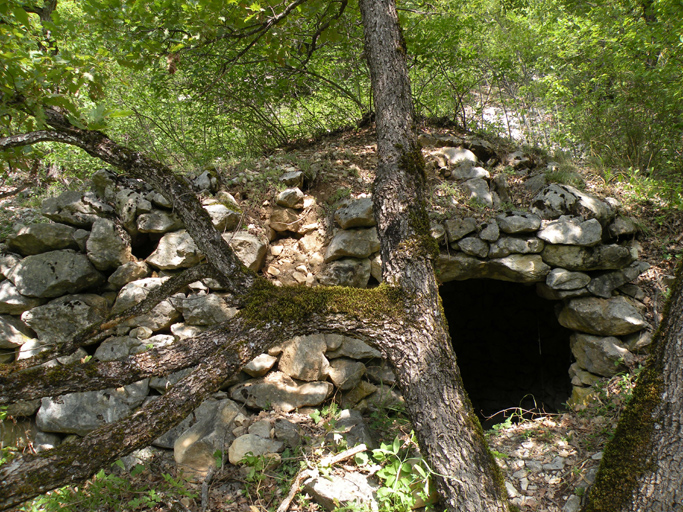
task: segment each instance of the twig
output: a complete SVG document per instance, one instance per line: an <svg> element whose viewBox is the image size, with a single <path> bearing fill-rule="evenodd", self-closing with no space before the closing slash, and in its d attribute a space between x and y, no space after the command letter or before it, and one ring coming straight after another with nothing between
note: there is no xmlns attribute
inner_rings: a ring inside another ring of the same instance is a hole
<svg viewBox="0 0 683 512"><path fill-rule="evenodd" d="M359 453L367 450L366 444L361 444L346 450L334 456L329 456L322 460L320 464L323 468L324 467L330 466L339 462L347 459Z"/></svg>

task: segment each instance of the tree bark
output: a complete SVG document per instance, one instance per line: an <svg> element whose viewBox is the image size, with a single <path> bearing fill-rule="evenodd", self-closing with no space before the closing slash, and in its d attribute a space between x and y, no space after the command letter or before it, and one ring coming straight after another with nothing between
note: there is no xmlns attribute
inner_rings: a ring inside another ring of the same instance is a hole
<svg viewBox="0 0 683 512"><path fill-rule="evenodd" d="M607 446L593 487L590 492L583 512L683 512L683 395L683 373L681 369L683 354L683 265L679 264L670 298L664 313L663 322L655 335L653 352L646 368L640 375L631 399L621 416L613 439Z"/></svg>
<svg viewBox="0 0 683 512"><path fill-rule="evenodd" d="M406 61L406 50L393 0L360 0L365 37L365 51L369 64L377 114L378 164L374 186L374 207L380 241L384 281L402 289L410 299L405 304L408 321L399 343L384 339L381 344L394 367L422 452L435 474L438 489L449 511L503 511L508 509L505 489L499 468L487 448L481 427L463 387L441 305L432 261L438 250L431 236L425 201L425 184L424 163L417 141Z"/></svg>

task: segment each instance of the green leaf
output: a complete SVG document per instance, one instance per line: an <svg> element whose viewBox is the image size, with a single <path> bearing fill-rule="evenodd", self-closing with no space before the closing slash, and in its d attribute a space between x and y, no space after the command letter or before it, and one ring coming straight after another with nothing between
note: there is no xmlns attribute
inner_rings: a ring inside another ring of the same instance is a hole
<svg viewBox="0 0 683 512"><path fill-rule="evenodd" d="M15 7L12 11L15 18L25 26L30 29L31 27L30 21L28 13L24 9L20 7Z"/></svg>

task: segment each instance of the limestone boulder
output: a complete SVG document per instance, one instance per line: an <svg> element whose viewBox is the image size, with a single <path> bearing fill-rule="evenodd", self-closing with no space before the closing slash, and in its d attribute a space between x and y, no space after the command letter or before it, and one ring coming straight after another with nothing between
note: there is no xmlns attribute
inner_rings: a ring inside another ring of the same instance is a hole
<svg viewBox="0 0 683 512"><path fill-rule="evenodd" d="M231 433L235 421L241 414L241 408L234 402L228 399L224 399L217 402L212 414L208 414L177 438L174 444L174 458L179 468L193 476L204 477L211 469L216 468L216 452L226 453L234 437Z"/></svg>
<svg viewBox="0 0 683 512"><path fill-rule="evenodd" d="M468 163L475 166L477 162L477 156L470 150L459 147L443 147L431 153L439 162L442 167L457 166L464 163Z"/></svg>
<svg viewBox="0 0 683 512"><path fill-rule="evenodd" d="M341 411L338 418L331 431L325 437L326 442L330 444L342 444L348 447L353 447L364 443L370 449L374 448L376 444L372 435L360 412L356 410L346 409Z"/></svg>
<svg viewBox="0 0 683 512"><path fill-rule="evenodd" d="M137 338L126 336L118 336L108 338L99 345L95 352L94 357L100 361L121 361L126 359L132 354L140 352L142 347L144 347L143 342Z"/></svg>
<svg viewBox="0 0 683 512"><path fill-rule="evenodd" d="M91 233L86 243L87 255L94 267L100 271L104 271L117 268L122 265L134 260L131 250L131 242L130 235L111 220L107 219L98 219L93 223Z"/></svg>
<svg viewBox="0 0 683 512"><path fill-rule="evenodd" d="M290 340L284 345L278 366L279 370L288 376L296 379L309 382L314 381L324 380L328 374L329 368L329 363L324 354L327 349L327 344L324 335L320 334L305 336L298 336Z"/></svg>
<svg viewBox="0 0 683 512"><path fill-rule="evenodd" d="M454 219L449 219L444 222L444 226L448 243L452 243L457 241L469 234L475 232L477 228L477 221L473 218L452 218Z"/></svg>
<svg viewBox="0 0 683 512"><path fill-rule="evenodd" d="M330 350L325 355L330 359L334 359L344 357L357 360L362 359L380 358L381 354L377 349L358 339L347 336L343 336L342 341L338 349Z"/></svg>
<svg viewBox="0 0 683 512"><path fill-rule="evenodd" d="M588 335L580 333L574 333L570 338L570 344L572 352L577 361L579 367L584 369L591 373L607 377L610 377L625 369L624 363L628 364L632 362L633 356L626 347L618 338L612 337L604 337Z"/></svg>
<svg viewBox="0 0 683 512"><path fill-rule="evenodd" d="M328 263L317 276L319 283L325 286L346 286L360 288L366 288L370 279L371 271L371 263L369 259L365 259L345 258Z"/></svg>
<svg viewBox="0 0 683 512"><path fill-rule="evenodd" d="M500 258L508 256L511 254L534 254L542 252L545 245L543 241L535 237L509 237L500 237L490 246L489 255L490 258Z"/></svg>
<svg viewBox="0 0 683 512"><path fill-rule="evenodd" d="M268 354L261 354L255 358L243 367L243 371L253 378L262 377L270 371L278 361L277 357L272 356Z"/></svg>
<svg viewBox="0 0 683 512"><path fill-rule="evenodd" d="M249 407L263 409L276 407L285 412L290 412L298 408L306 406L318 406L332 394L334 387L331 382L310 382L299 385L292 379L282 372L272 372L261 379L252 379L231 388L230 395L232 399L243 403Z"/></svg>
<svg viewBox="0 0 683 512"><path fill-rule="evenodd" d="M356 387L347 392L343 393L341 403L343 408L354 408L361 404L366 398L370 396L378 390L378 387L366 381L361 380ZM364 407L358 407L360 410L368 406L366 401Z"/></svg>
<svg viewBox="0 0 683 512"><path fill-rule="evenodd" d="M114 213L113 208L103 201L91 192L66 191L58 196L46 199L42 204L41 213L46 217L53 221L70 225L82 228L88 228L92 225L94 221L101 217L111 217Z"/></svg>
<svg viewBox="0 0 683 512"><path fill-rule="evenodd" d="M237 309L228 305L224 297L218 294L191 295L177 302L177 306L181 313L187 325L208 326L218 324L231 319L237 314Z"/></svg>
<svg viewBox="0 0 683 512"><path fill-rule="evenodd" d="M623 237L627 236L631 236L637 233L638 229L635 223L632 219L625 217L618 216L608 225L607 230L608 234L613 238Z"/></svg>
<svg viewBox="0 0 683 512"><path fill-rule="evenodd" d="M68 250L61 250L28 256L12 268L7 277L16 287L19 293L28 297L49 298L57 297L67 293L75 293L100 284L104 282L104 276L98 271L94 267L85 255Z"/></svg>
<svg viewBox="0 0 683 512"><path fill-rule="evenodd" d="M503 258L495 259L488 262L486 274L488 278L521 283L530 283L544 281L551 269L549 266L544 263L540 255L530 255L514 254Z"/></svg>
<svg viewBox="0 0 683 512"><path fill-rule="evenodd" d="M254 456L263 456L268 457L268 455L280 452L284 449L284 443L280 441L262 437L258 435L249 433L241 436L234 440L230 446L228 453L229 460L231 464L237 464L241 462L248 453Z"/></svg>
<svg viewBox="0 0 683 512"><path fill-rule="evenodd" d="M490 190L487 181L481 178L475 178L467 180L463 184L463 188L468 194L468 198L488 207L492 207L494 204L494 196Z"/></svg>
<svg viewBox="0 0 683 512"><path fill-rule="evenodd" d="M497 222L494 220L484 224L480 227L482 228L478 236L483 240L489 242L495 242L499 239L500 235L500 230Z"/></svg>
<svg viewBox="0 0 683 512"><path fill-rule="evenodd" d="M160 240L156 250L145 260L148 264L156 268L164 270L172 270L182 268L188 268L199 264L203 257L189 233L185 230L178 231L165 234Z"/></svg>
<svg viewBox="0 0 683 512"><path fill-rule="evenodd" d="M297 187L292 187L294 188L289 188L282 191L278 194L275 201L277 205L287 208L302 209L304 205L304 195L302 191Z"/></svg>
<svg viewBox="0 0 683 512"><path fill-rule="evenodd" d="M237 228L242 217L241 213L237 207L229 202L227 203L228 205L218 202L203 205L204 209L209 213L213 224L216 229L222 232L231 231Z"/></svg>
<svg viewBox="0 0 683 512"><path fill-rule="evenodd" d="M163 234L169 232L176 231L184 228L184 224L176 214L171 212L155 209L150 212L139 215L136 220L137 230L142 233L148 233Z"/></svg>
<svg viewBox="0 0 683 512"><path fill-rule="evenodd" d="M26 226L22 228L16 233L6 238L6 243L9 250L25 256L38 254L55 250L68 249L78 250L79 246L74 238L75 228L64 224L56 223L40 223Z"/></svg>
<svg viewBox="0 0 683 512"><path fill-rule="evenodd" d="M484 179L490 179L490 173L485 169L481 167L472 166L470 162L468 162L458 166L451 171L450 179L459 180L468 180L477 178Z"/></svg>
<svg viewBox="0 0 683 512"><path fill-rule="evenodd" d="M302 188L304 181L304 172L294 169L283 174L278 180L287 186Z"/></svg>
<svg viewBox="0 0 683 512"><path fill-rule="evenodd" d="M601 245L592 247L554 245L546 245L542 253L543 260L550 266L564 268L568 270L581 271L620 269L626 267L634 261L634 256L629 248L619 245L613 244L611 245Z"/></svg>
<svg viewBox="0 0 683 512"><path fill-rule="evenodd" d="M332 381L337 388L345 391L353 388L358 384L365 373L366 369L365 365L360 362L345 358L340 358L332 361L328 370L329 376Z"/></svg>
<svg viewBox="0 0 683 512"><path fill-rule="evenodd" d="M614 291L623 285L634 280L643 272L649 268L649 264L645 262L635 262L624 269L611 272L606 272L592 279L587 288L591 293L599 297L608 298L612 296Z"/></svg>
<svg viewBox="0 0 683 512"><path fill-rule="evenodd" d="M489 244L477 237L467 237L456 242L458 249L468 255L477 257L482 259L487 257L489 253Z"/></svg>
<svg viewBox="0 0 683 512"><path fill-rule="evenodd" d="M109 276L108 281L110 284L119 289L131 282L148 277L152 273L149 267L146 263L137 261L131 261L124 264L118 268Z"/></svg>
<svg viewBox="0 0 683 512"><path fill-rule="evenodd" d="M624 297L616 297L609 299L605 299L593 297L571 299L561 311L558 317L559 323L564 327L585 333L604 336L615 336L624 335L639 331L647 327L647 323L639 311Z"/></svg>
<svg viewBox="0 0 683 512"><path fill-rule="evenodd" d="M511 211L498 215L496 218L500 231L508 234L527 233L537 232L541 225L541 218L536 215L526 212Z"/></svg>
<svg viewBox="0 0 683 512"><path fill-rule="evenodd" d="M114 314L120 313L142 301L150 292L163 284L169 278L147 278L129 283L120 290L111 312ZM148 327L154 331L168 328L180 318L180 314L169 299L166 299L153 308L149 313L127 320L122 324L134 327ZM174 296L176 301L185 297L181 294Z"/></svg>
<svg viewBox="0 0 683 512"><path fill-rule="evenodd" d="M233 233L227 233L222 236L228 243L242 263L247 267L253 271L258 271L264 266L267 249L267 245L266 241L257 236L245 231L240 231Z"/></svg>
<svg viewBox="0 0 683 512"><path fill-rule="evenodd" d="M20 262L22 258L16 254L6 253L2 253L0 250L0 281L7 276L9 272L16 264Z"/></svg>
<svg viewBox="0 0 683 512"><path fill-rule="evenodd" d="M545 219L556 219L563 215L574 215L588 219L593 218L598 220L602 226L607 226L615 215L613 208L607 203L590 194L568 185L551 184L533 198L531 211Z"/></svg>
<svg viewBox="0 0 683 512"><path fill-rule="evenodd" d="M365 229L343 230L336 234L328 246L325 256L325 262L331 262L342 258L349 257L362 259L367 258L378 251L380 247L379 240L376 228Z"/></svg>
<svg viewBox="0 0 683 512"><path fill-rule="evenodd" d="M602 242L602 227L599 221L595 219L584 220L574 217L562 216L558 220L546 223L538 232L536 236L549 243L554 244L587 246L593 246Z"/></svg>
<svg viewBox="0 0 683 512"><path fill-rule="evenodd" d="M469 256L463 253L447 254L442 253L438 255L437 266L437 275L440 281L445 282L456 280L464 280L484 277L487 265L487 263L475 257Z"/></svg>
<svg viewBox="0 0 683 512"><path fill-rule="evenodd" d="M335 212L334 219L342 229L347 229L363 227L372 227L376 225L373 212L372 197L365 197L351 202L345 206L340 208Z"/></svg>
<svg viewBox="0 0 683 512"><path fill-rule="evenodd" d="M270 227L277 232L287 232L289 231L298 233L304 224L304 216L298 211L293 209L276 206L272 210L269 222Z"/></svg>
<svg viewBox="0 0 683 512"><path fill-rule="evenodd" d="M62 297L53 300L42 306L37 307L23 313L21 318L37 335L38 339L52 343L59 344L68 341L76 334L90 325L102 322L108 315L110 307L108 301L99 295L91 294L76 294Z"/></svg>
<svg viewBox="0 0 683 512"><path fill-rule="evenodd" d="M546 285L547 285L554 290L574 290L582 288L591 283L591 277L585 273L579 272L574 272L561 268L554 268L548 275L546 279Z"/></svg>
<svg viewBox="0 0 683 512"><path fill-rule="evenodd" d="M19 293L19 292L12 282L8 280L0 281L0 314L4 314L19 315L28 310L38 306L44 303L45 299L27 297Z"/></svg>
<svg viewBox="0 0 683 512"><path fill-rule="evenodd" d="M301 443L302 430L298 425L283 418L279 418L274 421L273 429L275 438L291 448L297 448Z"/></svg>
<svg viewBox="0 0 683 512"><path fill-rule="evenodd" d="M29 327L16 317L8 315L0 315L0 348L11 350L21 346L30 340L34 338L34 334Z"/></svg>
<svg viewBox="0 0 683 512"><path fill-rule="evenodd" d="M139 233L137 229L137 218L146 213L150 213L153 209L152 203L146 198L146 194L138 191L127 188L122 188L116 194L114 203L116 212L123 226L132 237L136 239Z"/></svg>
<svg viewBox="0 0 683 512"><path fill-rule="evenodd" d="M566 290L557 290L550 287L544 282L536 283L536 291L538 296L547 300L555 301L588 296L590 294L585 287L576 289Z"/></svg>
<svg viewBox="0 0 683 512"><path fill-rule="evenodd" d="M343 475L317 476L304 481L303 491L309 495L323 509L330 512L337 509L360 505L365 510L377 510L378 506L375 494L379 486L369 480L368 476L357 473L344 472Z"/></svg>
<svg viewBox="0 0 683 512"><path fill-rule="evenodd" d="M43 398L36 419L36 424L41 431L83 435L101 426L118 420L128 415L144 401L149 389L148 379L120 388L64 395L57 398Z"/></svg>

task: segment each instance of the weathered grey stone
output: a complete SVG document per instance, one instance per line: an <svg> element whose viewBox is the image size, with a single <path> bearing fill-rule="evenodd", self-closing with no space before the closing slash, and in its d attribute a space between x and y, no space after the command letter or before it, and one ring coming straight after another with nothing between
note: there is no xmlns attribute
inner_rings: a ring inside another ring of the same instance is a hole
<svg viewBox="0 0 683 512"><path fill-rule="evenodd" d="M122 225L135 241L139 234L137 228L137 217L143 214L151 212L153 208L151 202L147 200L144 194L127 188L123 188L117 192L115 199L115 208Z"/></svg>
<svg viewBox="0 0 683 512"><path fill-rule="evenodd" d="M253 235L246 231L240 231L233 233L227 233L222 236L228 243L242 263L251 270L257 272L264 266L267 249L267 245L266 241L255 235Z"/></svg>
<svg viewBox="0 0 683 512"><path fill-rule="evenodd" d="M545 187L547 183L547 180L544 172L530 177L525 181L524 185L527 190L532 193L536 193Z"/></svg>
<svg viewBox="0 0 683 512"><path fill-rule="evenodd" d="M561 268L554 268L548 275L546 279L546 284L554 290L576 290L584 287L591 282L591 277L584 273L578 272L574 272Z"/></svg>
<svg viewBox="0 0 683 512"><path fill-rule="evenodd" d="M482 229L479 235L480 239L490 242L495 242L499 239L500 235L500 231L497 222L493 220L489 222L482 225Z"/></svg>
<svg viewBox="0 0 683 512"><path fill-rule="evenodd" d="M305 218L297 211L293 209L276 206L272 210L269 222L270 227L277 232L285 232L289 231L298 233L302 227Z"/></svg>
<svg viewBox="0 0 683 512"><path fill-rule="evenodd" d="M364 444L370 449L375 448L375 442L371 433L360 412L356 410L345 409L341 411L332 429L325 437L326 442L332 444L343 444L348 447Z"/></svg>
<svg viewBox="0 0 683 512"><path fill-rule="evenodd" d="M114 198L114 191L117 185L116 180L116 175L108 169L100 169L93 174L90 178L92 191L100 198L107 200Z"/></svg>
<svg viewBox="0 0 683 512"><path fill-rule="evenodd" d="M58 344L68 341L80 331L93 324L102 322L107 316L109 312L109 303L105 298L92 294L77 294L57 298L42 306L37 307L23 313L22 320L37 333L38 339Z"/></svg>
<svg viewBox="0 0 683 512"><path fill-rule="evenodd" d="M104 276L96 270L85 255L68 250L53 251L36 255L28 256L12 268L7 277L13 282L19 292L23 295L31 297L48 298L57 297L66 293L75 293L104 282Z"/></svg>
<svg viewBox="0 0 683 512"><path fill-rule="evenodd" d="M474 153L467 149L452 147L445 147L437 150L432 153L440 162L444 166L457 166L464 162L476 165L477 161L477 158Z"/></svg>
<svg viewBox="0 0 683 512"><path fill-rule="evenodd" d="M464 182L463 186L469 194L469 199L474 200L488 207L492 207L494 203L494 199L487 182L483 179L479 178L473 178L475 179L470 179Z"/></svg>
<svg viewBox="0 0 683 512"><path fill-rule="evenodd" d="M499 174L492 180L492 190L499 196L499 200L503 202L507 203L511 202L510 189L505 174Z"/></svg>
<svg viewBox="0 0 683 512"><path fill-rule="evenodd" d="M563 187L573 194L578 200L576 207L573 213L584 218L596 218L603 226L607 226L611 220L615 217L615 211L609 204L586 192L584 192L570 185L563 185Z"/></svg>
<svg viewBox="0 0 683 512"><path fill-rule="evenodd" d="M643 350L650 346L653 340L653 333L648 330L643 330L638 332L623 336L623 342L630 352L638 352Z"/></svg>
<svg viewBox="0 0 683 512"><path fill-rule="evenodd" d="M280 441L263 438L254 434L246 434L237 438L230 446L228 453L230 464L239 464L245 456L250 453L254 456L265 456L282 451L284 444Z"/></svg>
<svg viewBox="0 0 683 512"><path fill-rule="evenodd" d="M214 172L207 170L198 176L193 180L193 184L196 190L200 191L213 192L217 189L218 181L216 177Z"/></svg>
<svg viewBox="0 0 683 512"><path fill-rule="evenodd" d="M132 282L126 285L120 290L111 312L113 314L117 314L142 301L148 294L152 290L162 285L169 278L147 278ZM154 331L168 328L180 318L180 314L173 305L170 300L167 299L158 304L153 310L148 313L123 322L123 325L134 327L148 327ZM182 295L176 298L181 298Z"/></svg>
<svg viewBox="0 0 683 512"><path fill-rule="evenodd" d="M299 209L303 209L304 196L303 192L297 187L295 187L286 189L278 194L275 201L277 205L287 208Z"/></svg>
<svg viewBox="0 0 683 512"><path fill-rule="evenodd" d="M345 257L362 258L366 258L379 250L379 240L376 228L365 229L343 230L337 233L328 246L325 257L325 262L331 262Z"/></svg>
<svg viewBox="0 0 683 512"><path fill-rule="evenodd" d="M31 339L22 344L16 356L17 361L30 358L49 348L54 348L51 344L41 341L37 339Z"/></svg>
<svg viewBox="0 0 683 512"><path fill-rule="evenodd" d="M101 361L121 361L126 359L129 355L138 353L139 349L144 346L143 342L136 338L125 336L121 336L119 337L111 337L102 342L95 352L94 357Z"/></svg>
<svg viewBox="0 0 683 512"><path fill-rule="evenodd" d="M249 380L233 387L230 392L233 399L244 403L249 407L264 409L272 407L278 407L284 412L290 412L298 408L306 406L316 406L320 404L332 394L334 387L330 382L311 382L299 385L292 379L282 372L272 372L263 378Z"/></svg>
<svg viewBox="0 0 683 512"><path fill-rule="evenodd" d="M7 315L0 315L0 348L5 349L14 349L22 345L34 337L33 333L30 328L19 319L15 317Z"/></svg>
<svg viewBox="0 0 683 512"><path fill-rule="evenodd" d="M487 263L477 258L460 253L451 254L449 255L440 253L437 262L437 275L440 281L445 282L456 280L463 280L484 277Z"/></svg>
<svg viewBox="0 0 683 512"><path fill-rule="evenodd" d="M637 309L626 299L622 297L616 297L609 299L604 299L592 297L571 299L558 315L558 322L564 327L586 333L605 336L615 336L629 334L644 329L648 324Z"/></svg>
<svg viewBox="0 0 683 512"><path fill-rule="evenodd" d="M54 223L40 223L23 227L16 233L7 237L6 243L9 250L27 256L55 250L68 249L78 250L79 248L74 238L75 228L64 224Z"/></svg>
<svg viewBox="0 0 683 512"><path fill-rule="evenodd" d="M332 351L336 350L340 348L344 340L345 336L340 334L325 334L325 340L327 344L327 350Z"/></svg>
<svg viewBox="0 0 683 512"><path fill-rule="evenodd" d="M207 329L203 327L185 325L184 323L174 323L170 328L173 335L179 340L191 338L196 336Z"/></svg>
<svg viewBox="0 0 683 512"><path fill-rule="evenodd" d="M573 290L557 290L550 288L545 282L536 284L536 291L538 296L547 300L551 300L551 301L568 299L590 295L586 288L581 288Z"/></svg>
<svg viewBox="0 0 683 512"><path fill-rule="evenodd" d="M624 370L624 363L630 363L632 359L632 355L620 340L614 337L602 337L594 336L578 333L574 333L570 338L570 344L572 352L580 367L592 373L607 377L611 377L617 373Z"/></svg>
<svg viewBox="0 0 683 512"><path fill-rule="evenodd" d="M611 206L592 195L581 191L569 185L563 185L551 184L539 193L532 201L532 212L546 219L554 219L569 214L580 216L584 218L595 218L605 227L614 216L614 211Z"/></svg>
<svg viewBox="0 0 683 512"><path fill-rule="evenodd" d="M361 288L366 288L368 284L371 273L371 264L369 259L363 259L347 258L345 259L337 260L330 263L318 274L317 278L320 284L327 286L345 286Z"/></svg>
<svg viewBox="0 0 683 512"><path fill-rule="evenodd" d="M262 377L271 370L278 361L277 357L272 356L268 354L261 354L255 358L243 367L243 371L252 377Z"/></svg>
<svg viewBox="0 0 683 512"><path fill-rule="evenodd" d="M363 401L367 397L376 392L378 387L366 381L361 380L357 386L351 390L343 394L342 399L342 407L346 408L355 407Z"/></svg>
<svg viewBox="0 0 683 512"><path fill-rule="evenodd" d="M622 270L605 273L592 279L587 288L591 293L599 297L608 298L612 296L614 290L627 283L634 280L643 272L649 268L649 264L645 262L635 262Z"/></svg>
<svg viewBox="0 0 683 512"><path fill-rule="evenodd" d="M542 253L543 260L551 266L580 271L600 270L619 269L627 266L634 261L634 256L628 248L620 245L601 245L594 247L568 246L554 245L546 245Z"/></svg>
<svg viewBox="0 0 683 512"><path fill-rule="evenodd" d="M184 224L176 214L171 212L159 210L154 210L150 212L142 214L137 217L137 228L140 233L151 233L162 234L178 230L184 228Z"/></svg>
<svg viewBox="0 0 683 512"><path fill-rule="evenodd" d="M317 381L322 380L327 376L329 368L329 363L324 354L327 349L327 344L324 335L320 334L315 334L307 336L298 336L288 341L283 347L283 351L281 355L278 367L280 371L293 378L304 381Z"/></svg>
<svg viewBox="0 0 683 512"><path fill-rule="evenodd" d="M339 224L342 229L346 229L360 227L371 227L376 225L373 213L372 197L366 197L355 200L343 207L338 209L335 213L335 221Z"/></svg>
<svg viewBox="0 0 683 512"><path fill-rule="evenodd" d="M226 453L226 449L234 438L230 432L233 423L240 413L240 407L231 400L225 399L218 402L213 410L213 414L209 413L178 437L174 444L174 459L180 468L194 476L203 477L212 469L216 467L216 452Z"/></svg>
<svg viewBox="0 0 683 512"><path fill-rule="evenodd" d="M370 410L378 410L383 411L389 409L399 410L405 407L405 402L402 396L394 389L388 386L382 385L383 386L378 386L377 391L365 399L367 406Z"/></svg>
<svg viewBox="0 0 683 512"><path fill-rule="evenodd" d="M319 476L304 481L304 492L311 496L314 501L324 509L330 512L337 509L360 504L364 510L378 510L378 505L374 496L379 485L370 482L367 476L357 473L344 473L343 477L337 474L323 477Z"/></svg>
<svg viewBox="0 0 683 512"><path fill-rule="evenodd" d="M607 230L610 237L616 238L622 236L627 236L634 235L638 229L635 223L632 219L624 217L618 216L608 225Z"/></svg>
<svg viewBox="0 0 683 512"><path fill-rule="evenodd" d="M458 241L457 244L458 248L464 253L471 256L475 256L479 258L486 258L489 253L489 245L484 241L477 237L467 237Z"/></svg>
<svg viewBox="0 0 683 512"><path fill-rule="evenodd" d="M36 423L39 429L45 432L52 432L76 434L81 436L105 424L113 422L127 415L144 401L149 389L148 379L120 388L64 395L57 398L43 398L36 419Z"/></svg>
<svg viewBox="0 0 683 512"><path fill-rule="evenodd" d="M19 315L28 310L43 304L46 300L37 298L32 298L21 295L14 284L8 280L0 282L0 314L6 314Z"/></svg>
<svg viewBox="0 0 683 512"><path fill-rule="evenodd" d="M190 295L186 298L182 299L175 305L181 312L187 325L208 326L218 324L231 319L237 314L237 309L228 305L224 297L218 294L208 294L204 295Z"/></svg>
<svg viewBox="0 0 683 512"><path fill-rule="evenodd" d="M513 282L528 283L544 281L550 270L549 266L545 264L539 255L526 255L515 254L502 258L496 259L488 261L486 276L492 279L496 279Z"/></svg>
<svg viewBox="0 0 683 512"><path fill-rule="evenodd" d="M442 224L433 221L430 225L430 234L440 245L445 243L446 239L446 234L445 229Z"/></svg>
<svg viewBox="0 0 683 512"><path fill-rule="evenodd" d="M570 367L568 372L571 380L572 385L577 386L592 386L600 381L600 377L585 370L580 367L579 363L575 362Z"/></svg>
<svg viewBox="0 0 683 512"><path fill-rule="evenodd" d="M279 178L279 181L290 187L296 187L300 188L303 186L304 178L304 172L296 170L295 171L291 171L284 174Z"/></svg>
<svg viewBox="0 0 683 512"><path fill-rule="evenodd" d="M538 231L537 236L548 243L555 244L587 246L593 246L599 244L602 239L602 227L597 219L591 219L583 221L579 218L574 217L562 216L558 220L547 223Z"/></svg>
<svg viewBox="0 0 683 512"><path fill-rule="evenodd" d="M328 372L330 378L336 387L342 390L349 390L355 387L360 381L365 372L366 368L363 363L349 359L343 358L332 360Z"/></svg>
<svg viewBox="0 0 683 512"><path fill-rule="evenodd" d="M295 448L299 446L301 442L301 429L298 425L283 418L279 418L275 420L273 428L275 438L291 448Z"/></svg>
<svg viewBox="0 0 683 512"><path fill-rule="evenodd" d="M545 245L543 241L535 237L520 238L514 237L501 237L495 242L491 244L488 254L490 258L499 258L508 256L511 254L533 254L540 253L543 249Z"/></svg>
<svg viewBox="0 0 683 512"><path fill-rule="evenodd" d="M479 178L482 179L490 179L490 173L485 169L481 167L475 167L469 162L460 165L455 168L451 171L450 179L461 180L467 180Z"/></svg>
<svg viewBox="0 0 683 512"><path fill-rule="evenodd" d="M642 301L645 299L646 295L644 291L640 286L630 283L626 283L618 288L619 292L625 295L633 298L637 300Z"/></svg>
<svg viewBox="0 0 683 512"><path fill-rule="evenodd" d="M189 233L185 230L178 231L165 234L160 240L156 250L145 260L148 264L154 267L165 270L170 270L195 266L201 261L203 257Z"/></svg>
<svg viewBox="0 0 683 512"><path fill-rule="evenodd" d="M381 357L381 352L362 341L345 335L339 348L335 350L328 350L327 354L326 354L329 359L333 359L341 357L347 357L353 359L362 359L377 358Z"/></svg>
<svg viewBox="0 0 683 512"><path fill-rule="evenodd" d="M241 212L235 207L231 208L220 202L216 202L214 203L204 204L203 208L209 213L213 224L216 229L222 232L231 231L238 227L242 216ZM227 204L231 206L230 203Z"/></svg>
<svg viewBox="0 0 683 512"><path fill-rule="evenodd" d="M15 418L18 417L27 417L31 416L37 412L40 407L41 403L41 399L34 399L36 400L22 401L16 402L8 405L6 411L7 415Z"/></svg>
<svg viewBox="0 0 683 512"><path fill-rule="evenodd" d="M108 219L98 219L93 223L91 233L86 243L87 255L94 267L101 271L115 268L134 260L131 250L131 242L130 237L124 230L119 228L114 222Z"/></svg>
<svg viewBox="0 0 683 512"><path fill-rule="evenodd" d="M162 194L154 190L147 193L145 197L149 201L155 206L168 209L172 208L172 202Z"/></svg>
<svg viewBox="0 0 683 512"><path fill-rule="evenodd" d="M8 253L0 253L0 282L4 276L5 279L7 275L14 266L21 261L22 258L17 255Z"/></svg>
<svg viewBox="0 0 683 512"><path fill-rule="evenodd" d="M100 217L108 217L113 215L114 211L110 206L99 199L94 193L90 192L66 191L57 197L49 198L43 201L41 211L44 216L54 221L82 228L89 228L95 220Z"/></svg>
<svg viewBox="0 0 683 512"><path fill-rule="evenodd" d="M449 219L444 222L444 227L446 232L448 243L452 243L475 231L477 227L477 221L473 218L455 218L453 219Z"/></svg>
<svg viewBox="0 0 683 512"><path fill-rule="evenodd" d="M391 386L397 383L396 377L392 369L384 362L379 365L368 366L366 369L366 374L369 379L377 383Z"/></svg>
<svg viewBox="0 0 683 512"><path fill-rule="evenodd" d="M107 281L117 288L120 288L131 282L147 277L152 273L149 267L145 262L131 261L117 268L109 277Z"/></svg>
<svg viewBox="0 0 683 512"><path fill-rule="evenodd" d="M533 165L533 161L521 151L516 151L509 154L504 157L504 160L507 165L517 170L529 169Z"/></svg>
<svg viewBox="0 0 683 512"><path fill-rule="evenodd" d="M537 231L541 225L541 219L536 215L524 212L515 211L511 211L498 215L496 218L498 224L501 231L508 234L529 233Z"/></svg>

